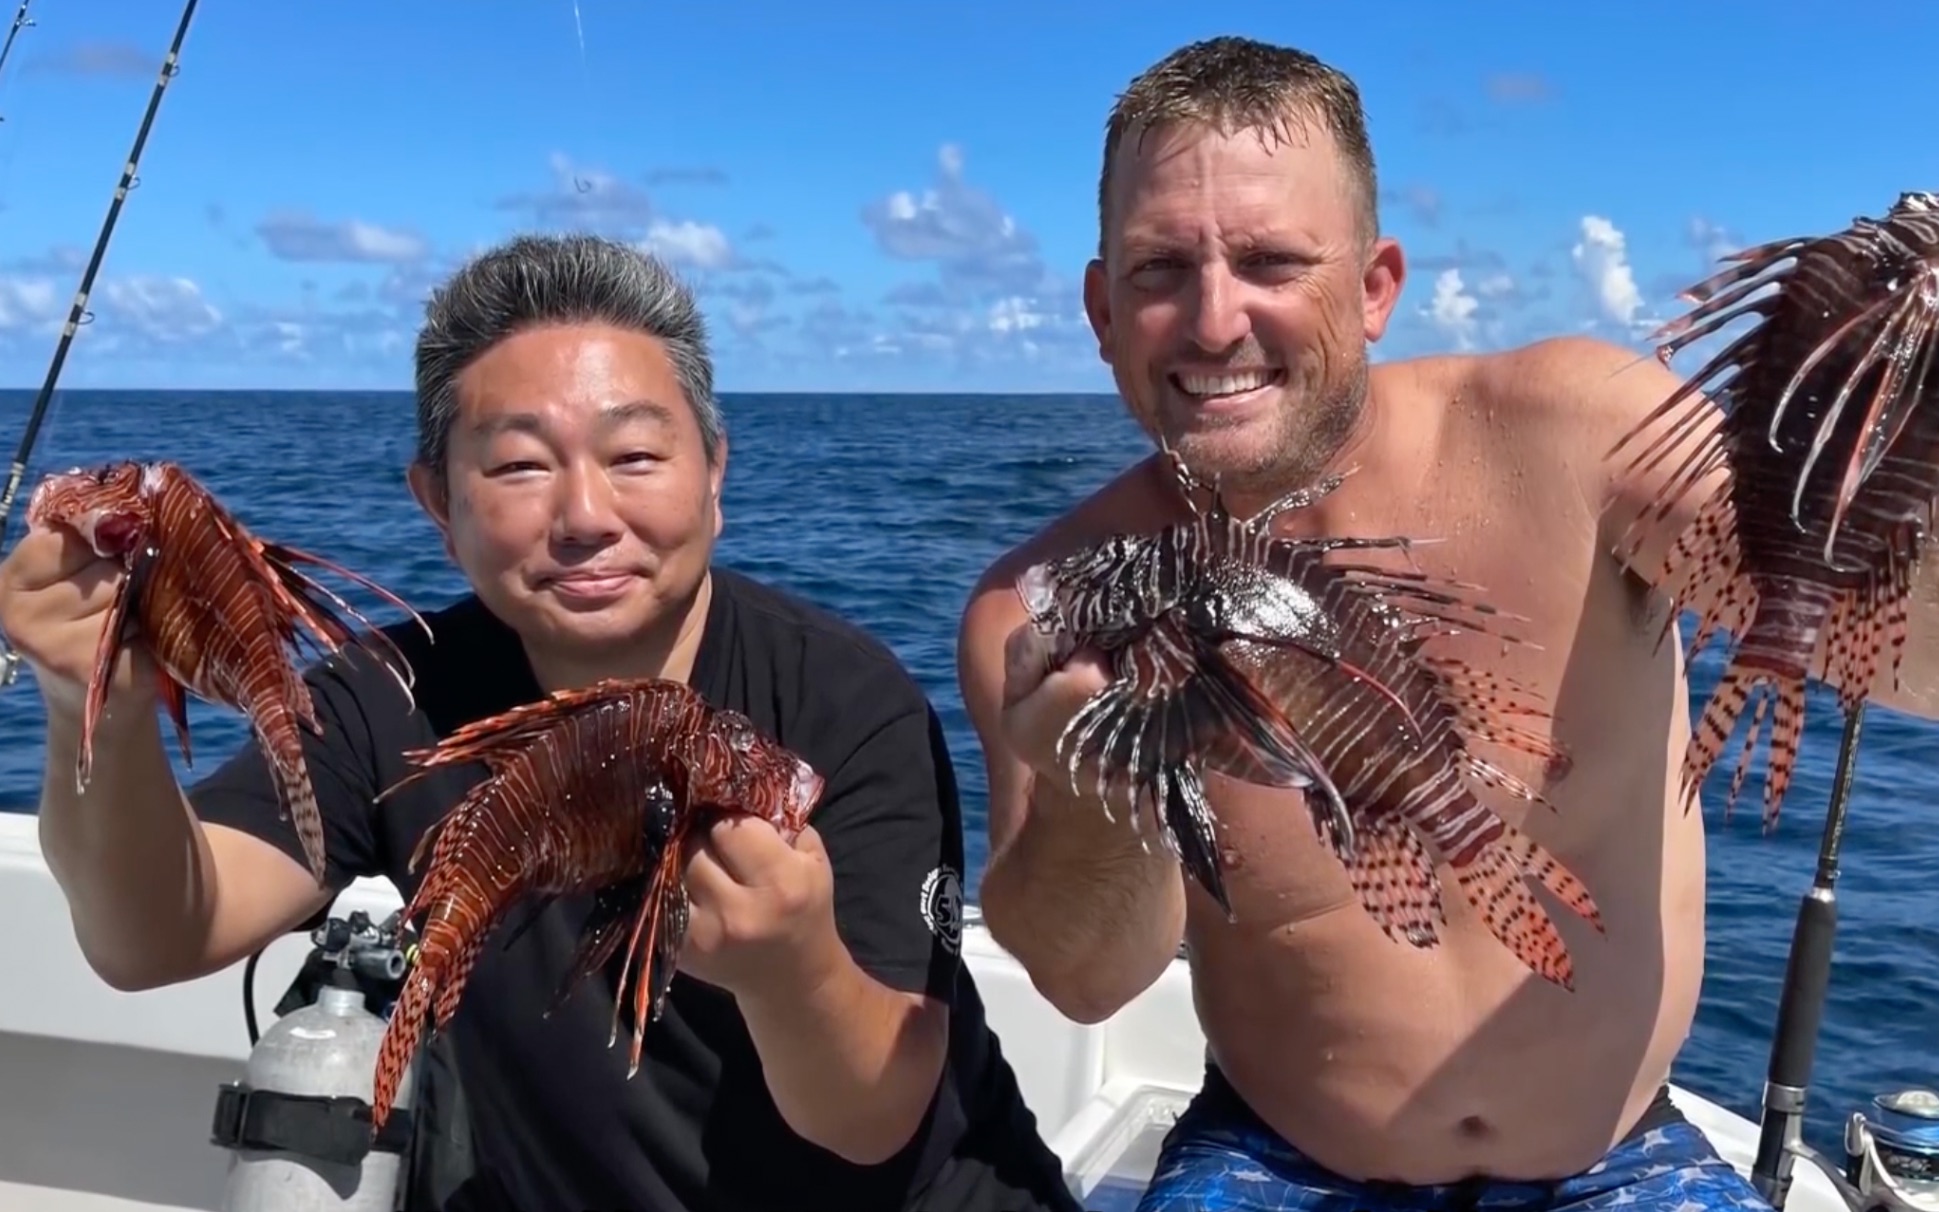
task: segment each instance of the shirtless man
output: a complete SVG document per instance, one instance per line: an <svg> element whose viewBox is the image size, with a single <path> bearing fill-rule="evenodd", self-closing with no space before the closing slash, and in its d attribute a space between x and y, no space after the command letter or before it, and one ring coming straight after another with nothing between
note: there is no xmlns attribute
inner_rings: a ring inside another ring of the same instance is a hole
<svg viewBox="0 0 1939 1212"><path fill-rule="evenodd" d="M1437 641L1545 692L1573 765L1548 772L1490 746L1486 755L1544 788L1559 811L1524 812L1496 794L1488 802L1572 867L1600 901L1607 937L1557 906L1551 910L1576 963L1574 993L1535 978L1448 886L1442 945L1422 950L1389 940L1362 910L1296 797L1207 776L1223 827L1235 924L1165 854L1069 791L1053 745L1066 720L1107 678L1088 656L1051 673L1013 585L1023 567L1116 531L1151 529L1185 515L1161 462L1146 458L994 565L979 584L962 620L959 676L989 761L991 858L980 894L988 925L1052 1002L1078 1022L1102 1021L1148 986L1187 942L1199 1015L1211 1044L1206 1086L1169 1138L1142 1210L1445 1207L1478 1201L1595 1207L1763 1208L1763 1201L1666 1102L1665 1082L1697 1008L1704 953L1703 818L1678 803L1679 766L1691 723L1678 643L1658 645L1668 601L1645 586L1683 512L1626 566L1612 553L1626 523L1657 496L1657 482L1623 477L1605 452L1678 384L1656 361L1590 339L1562 338L1499 354L1368 365L1368 345L1384 334L1405 277L1401 249L1377 230L1375 177L1357 89L1345 76L1300 52L1225 37L1181 49L1135 80L1111 114L1100 188L1101 252L1085 274L1085 306L1123 398L1148 434L1166 438L1200 475L1219 474L1240 516L1327 470L1355 469L1336 493L1284 523L1291 532L1438 537L1418 558L1425 570L1483 584L1493 602L1530 619L1538 650L1467 638ZM1903 689L1883 702L1933 715L1935 592L1921 584Z"/></svg>

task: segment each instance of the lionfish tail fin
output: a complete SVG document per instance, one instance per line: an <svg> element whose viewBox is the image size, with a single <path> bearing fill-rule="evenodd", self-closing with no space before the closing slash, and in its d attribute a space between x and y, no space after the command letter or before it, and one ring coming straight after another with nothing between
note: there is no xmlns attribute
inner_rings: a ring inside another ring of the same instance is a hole
<svg viewBox="0 0 1939 1212"><path fill-rule="evenodd" d="M1361 832L1356 856L1346 865L1347 877L1364 911L1389 938L1424 950L1438 944L1446 921L1439 882L1433 864L1418 834L1404 824L1390 819L1367 825Z"/></svg>
<svg viewBox="0 0 1939 1212"><path fill-rule="evenodd" d="M257 704L250 714L250 725L272 773L284 815L293 823L311 875L319 886L327 886L327 852L322 812L312 780L295 712L284 702L274 701ZM293 679L295 695L307 696L307 689L300 679Z"/></svg>
<svg viewBox="0 0 1939 1212"><path fill-rule="evenodd" d="M1574 989L1573 957L1550 915L1535 895L1529 881L1534 880L1556 896L1561 903L1603 933L1605 929L1599 909L1583 883L1533 839L1503 822L1501 835L1457 871L1457 886L1492 934L1535 974L1570 991Z"/></svg>

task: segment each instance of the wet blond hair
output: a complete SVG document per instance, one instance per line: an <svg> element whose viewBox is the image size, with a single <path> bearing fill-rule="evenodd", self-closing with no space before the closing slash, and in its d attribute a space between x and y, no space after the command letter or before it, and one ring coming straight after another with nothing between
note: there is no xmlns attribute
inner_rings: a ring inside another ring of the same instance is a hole
<svg viewBox="0 0 1939 1212"><path fill-rule="evenodd" d="M1108 118L1098 192L1099 256L1103 257L1110 220L1110 180L1124 139L1133 132L1140 138L1159 126L1180 122L1207 126L1221 132L1258 131L1283 140L1316 122L1330 133L1358 195L1364 238L1370 242L1378 235L1377 176L1360 96L1350 77L1305 52L1241 37L1225 36L1193 43L1176 50L1138 75L1118 98Z"/></svg>

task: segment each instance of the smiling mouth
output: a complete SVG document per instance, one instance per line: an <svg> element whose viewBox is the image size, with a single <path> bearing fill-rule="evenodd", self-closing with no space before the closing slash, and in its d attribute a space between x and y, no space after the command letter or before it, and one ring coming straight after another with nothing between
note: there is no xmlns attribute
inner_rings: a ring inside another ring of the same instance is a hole
<svg viewBox="0 0 1939 1212"><path fill-rule="evenodd" d="M623 571L595 574L580 573L546 578L542 584L566 593L594 593L611 590L632 580L632 574Z"/></svg>
<svg viewBox="0 0 1939 1212"><path fill-rule="evenodd" d="M1175 389L1194 400L1209 401L1226 399L1281 384L1286 377L1282 368L1256 368L1218 372L1185 372L1169 374L1168 380Z"/></svg>

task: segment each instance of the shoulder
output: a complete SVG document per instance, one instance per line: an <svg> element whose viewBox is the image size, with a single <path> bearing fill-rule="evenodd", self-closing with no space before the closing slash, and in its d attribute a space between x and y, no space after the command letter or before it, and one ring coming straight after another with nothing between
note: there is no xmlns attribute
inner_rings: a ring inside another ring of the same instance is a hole
<svg viewBox="0 0 1939 1212"><path fill-rule="evenodd" d="M715 592L729 597L734 607L735 644L750 657L772 669L774 693L791 704L783 724L790 730L854 734L898 717L923 713L930 707L926 694L890 646L865 628L806 598L731 570L715 568Z"/></svg>
<svg viewBox="0 0 1939 1212"><path fill-rule="evenodd" d="M1507 410L1517 420L1548 425L1583 435L1586 440L1616 439L1639 423L1674 393L1682 381L1650 351L1586 337L1570 336L1549 339L1475 359L1475 385L1496 407Z"/></svg>
<svg viewBox="0 0 1939 1212"><path fill-rule="evenodd" d="M1523 470L1540 466L1569 481L1590 501L1607 502L1615 490L1619 462L1611 458L1617 447L1678 391L1683 381L1646 348L1628 347L1589 337L1569 336L1542 340L1522 347L1465 359L1464 381L1475 408L1466 410L1485 429L1484 441L1498 443Z"/></svg>

